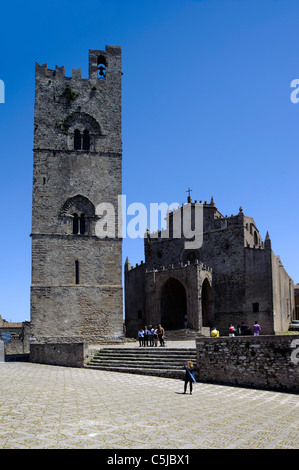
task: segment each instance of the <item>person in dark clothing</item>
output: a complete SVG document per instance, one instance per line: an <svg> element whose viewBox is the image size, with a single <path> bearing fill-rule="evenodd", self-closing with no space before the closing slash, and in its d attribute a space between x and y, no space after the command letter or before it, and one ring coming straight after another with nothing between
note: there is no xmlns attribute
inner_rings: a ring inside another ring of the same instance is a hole
<svg viewBox="0 0 299 470"><path fill-rule="evenodd" d="M139 347L144 346L144 330L142 329L141 328L138 332L139 346L141 346Z"/></svg>
<svg viewBox="0 0 299 470"><path fill-rule="evenodd" d="M144 333L144 346L148 346L149 335L149 331L147 327L148 326L145 326Z"/></svg>
<svg viewBox="0 0 299 470"><path fill-rule="evenodd" d="M187 361L187 364L185 365L186 373L185 371L184 388L184 394L186 394L188 384L189 382L190 394L192 394L192 387L194 380L192 377L194 373L194 367L192 361ZM190 375L191 373L192 375L192 376Z"/></svg>

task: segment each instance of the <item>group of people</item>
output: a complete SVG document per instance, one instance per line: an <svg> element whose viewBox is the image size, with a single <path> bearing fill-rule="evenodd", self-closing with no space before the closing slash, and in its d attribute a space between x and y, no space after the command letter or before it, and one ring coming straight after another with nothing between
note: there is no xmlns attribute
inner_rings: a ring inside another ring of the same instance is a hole
<svg viewBox="0 0 299 470"><path fill-rule="evenodd" d="M160 342L160 346L163 347L165 346L165 332L163 327L159 324L159 326L152 327L150 324L148 328L146 325L144 329L141 328L138 332L139 347L146 346L151 346L155 347L158 345L158 341Z"/></svg>
<svg viewBox="0 0 299 470"><path fill-rule="evenodd" d="M259 336L261 332L261 327L257 321L256 320L253 326L253 334L251 329L243 322L242 321L242 325L238 325L236 329L232 324L229 324L229 327L228 332L230 337L239 336L250 335ZM211 331L211 337L219 337L219 331L218 331L215 326Z"/></svg>
<svg viewBox="0 0 299 470"><path fill-rule="evenodd" d="M232 324L229 324L229 336L251 335L252 335L252 331L243 321L241 327L239 324L236 329ZM257 321L256 320L253 326L253 335L255 336L259 336L261 332L261 327Z"/></svg>

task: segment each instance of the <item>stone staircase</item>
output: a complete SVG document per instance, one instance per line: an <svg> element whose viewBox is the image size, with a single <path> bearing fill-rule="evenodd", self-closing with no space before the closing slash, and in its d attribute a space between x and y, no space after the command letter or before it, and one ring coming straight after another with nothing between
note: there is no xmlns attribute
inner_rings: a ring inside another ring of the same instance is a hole
<svg viewBox="0 0 299 470"><path fill-rule="evenodd" d="M174 378L183 379L185 375L184 366L189 359L196 365L196 348L169 348L157 347L131 348L120 347L122 348L105 347L97 352L85 367L95 369L118 372L144 375L159 376L170 378Z"/></svg>

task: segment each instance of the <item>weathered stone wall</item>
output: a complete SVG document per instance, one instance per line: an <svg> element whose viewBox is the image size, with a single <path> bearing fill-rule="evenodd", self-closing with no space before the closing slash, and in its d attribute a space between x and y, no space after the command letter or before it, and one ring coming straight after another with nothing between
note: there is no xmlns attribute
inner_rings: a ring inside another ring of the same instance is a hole
<svg viewBox="0 0 299 470"><path fill-rule="evenodd" d="M28 355L30 348L30 322L25 322L21 323L21 327L11 326L9 325L15 325L6 322L4 327L0 327L0 339L1 337L1 333L11 333L11 341L4 343L5 356L7 357Z"/></svg>
<svg viewBox="0 0 299 470"><path fill-rule="evenodd" d="M83 341L92 344L99 343L105 341L115 340L123 338L123 321L119 311L121 305L123 300L123 293L121 287L117 286L54 286L50 287L38 286L31 287L32 309L32 319L31 323L32 335L37 341L50 343L57 342L70 342Z"/></svg>
<svg viewBox="0 0 299 470"><path fill-rule="evenodd" d="M64 66L51 71L46 65L36 65L35 84L34 149L32 223L31 327L33 336L37 342L48 342L70 343L78 341L92 343L106 339L123 339L122 247L122 240L118 236L118 199L122 192L121 73L121 48L117 46L106 46L104 51L89 50L89 78L82 78L80 70L72 70L72 77L65 76ZM109 232L105 238L100 236L96 228L106 216L105 212L98 213L97 208L100 203L110 204L115 216L112 221L115 232ZM106 75L104 81L97 78L97 65L106 62ZM86 221L80 225L82 231L74 230L74 221L82 217ZM83 135L89 134L89 145L83 146ZM80 132L81 146L75 144L76 132Z"/></svg>
<svg viewBox="0 0 299 470"><path fill-rule="evenodd" d="M247 247L244 250L244 260L246 269L245 286L244 313L233 326L240 324L244 321L251 329L256 320L261 325L263 334L274 334L273 303L272 271L271 260L271 250L259 248ZM254 311L254 303L257 311Z"/></svg>
<svg viewBox="0 0 299 470"><path fill-rule="evenodd" d="M244 261L244 242L243 225L237 225L238 217L232 218L226 220L226 225L221 229L212 230L204 235L203 245L201 249L202 257L203 262L212 268L213 274L213 296L215 316L215 325L223 335L227 332L229 323L239 323L243 313L245 294L245 279L246 275ZM208 325L213 327L214 325Z"/></svg>
<svg viewBox="0 0 299 470"><path fill-rule="evenodd" d="M101 240L96 237L67 235L63 236L41 235L43 236L35 236L32 242L32 258L33 262L32 271L32 286L76 286L75 271L75 260L79 260L79 285L88 287L92 287L105 285L117 285L121 286L121 264L116 264L114 260L119 260L121 256L122 244L120 240Z"/></svg>
<svg viewBox="0 0 299 470"><path fill-rule="evenodd" d="M84 343L62 344L57 343L53 344L30 344L30 362L44 364L61 366L74 367L83 367L86 361L88 353L88 345Z"/></svg>
<svg viewBox="0 0 299 470"><path fill-rule="evenodd" d="M299 335L281 335L279 336L237 337L197 338L196 342L197 354L197 364L199 380L205 382L242 386L288 392L299 393Z"/></svg>
<svg viewBox="0 0 299 470"><path fill-rule="evenodd" d="M273 300L274 324L275 332L283 332L287 330L294 313L294 284L292 279L288 275L284 268L279 256L276 256L272 251L271 255L272 259L273 285Z"/></svg>
<svg viewBox="0 0 299 470"><path fill-rule="evenodd" d="M126 264L125 269L125 308L126 330L126 337L137 337L138 330L146 325L148 326L146 314L145 278L145 265L141 264L132 268Z"/></svg>

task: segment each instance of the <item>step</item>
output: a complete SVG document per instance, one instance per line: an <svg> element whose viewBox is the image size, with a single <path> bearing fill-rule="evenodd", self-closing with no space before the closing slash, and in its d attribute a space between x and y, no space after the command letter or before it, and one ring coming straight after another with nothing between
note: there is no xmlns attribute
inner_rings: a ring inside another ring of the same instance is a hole
<svg viewBox="0 0 299 470"><path fill-rule="evenodd" d="M167 363L165 362L157 364L152 364L154 363L149 361L147 362L142 362L138 361L134 362L118 361L108 361L102 362L104 361L100 360L95 359L90 363L96 366L98 365L101 366L103 365L109 367L133 367L138 368L142 367L146 368L159 369L163 368L164 369L182 368L182 362L175 362Z"/></svg>
<svg viewBox="0 0 299 470"><path fill-rule="evenodd" d="M185 375L185 371L183 370L171 368L172 369L166 369L162 368L158 369L150 368L124 367L115 367L117 366L111 367L102 365L98 366L91 364L84 366L89 369L95 369L105 371L123 373L127 373L143 375L159 376L161 377L172 378L183 379Z"/></svg>
<svg viewBox="0 0 299 470"><path fill-rule="evenodd" d="M107 360L113 358L128 361L133 361L137 360L146 361L157 361L161 362L165 361L165 362L169 361L184 360L184 361L189 360L193 360L190 358L196 358L196 354L192 354L176 356L178 355L169 355L162 357L164 356L159 355L155 356L147 355L125 355L103 354L97 354L93 357L95 358L101 358Z"/></svg>
<svg viewBox="0 0 299 470"><path fill-rule="evenodd" d="M132 355L123 355L103 354L98 354L93 357L93 359L106 360L112 360L110 359L120 360L124 362L129 361L127 362L134 361L146 361L165 362L182 361L192 360L196 359L196 354L191 354L179 356L172 355L163 357L161 356L155 356L155 357L148 355L143 356L139 355L134 356Z"/></svg>
<svg viewBox="0 0 299 470"><path fill-rule="evenodd" d="M183 348L177 349L179 348L149 347L124 348L116 348L118 347L112 348L105 347L98 351L107 353L122 354L133 354L131 355L140 354L163 354L161 355L174 354L181 355L196 351L196 348Z"/></svg>
<svg viewBox="0 0 299 470"><path fill-rule="evenodd" d="M141 375L148 375L182 379L185 375L184 366L187 360L191 360L196 364L196 348L153 348L149 347L131 348L121 348L105 347L97 352L91 360L85 367L95 369L116 372L140 374Z"/></svg>
<svg viewBox="0 0 299 470"><path fill-rule="evenodd" d="M196 352L190 352L181 354L170 353L166 354L160 354L138 353L133 354L129 353L125 353L121 354L122 353L104 352L100 352L94 355L93 360L110 360L112 359L126 361L149 361L164 362L194 360L196 359Z"/></svg>

